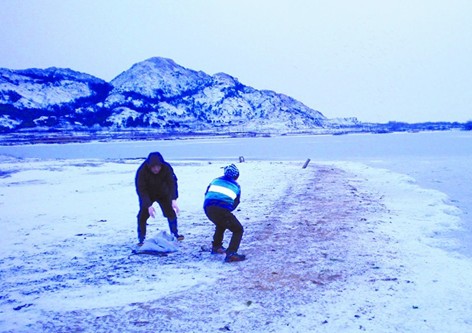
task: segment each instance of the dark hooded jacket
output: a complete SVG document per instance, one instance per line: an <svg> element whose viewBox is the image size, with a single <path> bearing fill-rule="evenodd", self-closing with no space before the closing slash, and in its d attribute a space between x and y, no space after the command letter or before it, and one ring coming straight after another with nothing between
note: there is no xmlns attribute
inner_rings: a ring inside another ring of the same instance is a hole
<svg viewBox="0 0 472 333"><path fill-rule="evenodd" d="M177 178L170 164L164 161L162 155L158 152L154 152L149 154L148 158L144 161L138 169L136 175L135 182L137 194L138 194L141 206L146 207L150 207L154 201L161 200L173 200L178 198L178 189ZM161 171L157 174L152 173L151 167L155 165L161 165Z"/></svg>

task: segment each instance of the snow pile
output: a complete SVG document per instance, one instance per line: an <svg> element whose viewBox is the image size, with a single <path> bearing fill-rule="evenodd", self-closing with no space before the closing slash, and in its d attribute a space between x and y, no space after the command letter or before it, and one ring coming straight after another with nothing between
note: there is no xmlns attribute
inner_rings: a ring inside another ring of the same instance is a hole
<svg viewBox="0 0 472 333"><path fill-rule="evenodd" d="M222 173L221 167L232 161L171 161L179 179L180 191L179 229L186 237L177 252L162 256L135 255L137 200L134 188L134 174L141 160L43 160L2 158L0 162L0 223L2 228L0 252L0 332L216 332L221 331L244 332L465 332L471 330L472 262L451 251L454 241L445 237L447 231L459 229L459 213L441 192L421 188L409 177L355 163L331 162L312 163L302 170L302 162L252 161L238 164L241 174L242 202L236 214L246 229L240 251L248 256L247 262L225 264L222 257L202 250L210 245L213 227L202 211L203 193L210 180ZM148 222L150 236L167 229L167 222L160 216Z"/></svg>

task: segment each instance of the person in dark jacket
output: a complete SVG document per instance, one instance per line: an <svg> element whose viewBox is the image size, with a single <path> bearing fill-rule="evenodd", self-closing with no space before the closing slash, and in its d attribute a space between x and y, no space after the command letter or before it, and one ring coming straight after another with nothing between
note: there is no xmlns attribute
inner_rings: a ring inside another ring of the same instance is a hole
<svg viewBox="0 0 472 333"><path fill-rule="evenodd" d="M178 192L178 187L177 178L171 165L165 161L162 155L158 152L152 152L137 170L135 181L136 189L139 199L139 212L137 216L138 222L137 232L139 241L138 245L142 245L146 237L146 229L147 221L150 216L154 218L156 214L154 207L152 206L154 202L158 203L162 211L163 215L167 218L170 231L179 241L185 238L178 233L177 216L179 209L177 204Z"/></svg>
<svg viewBox="0 0 472 333"><path fill-rule="evenodd" d="M234 164L224 167L224 176L214 179L209 185L205 193L204 208L205 213L209 220L213 222L215 226L215 231L213 237L211 254L222 254L226 253L225 262L241 261L245 260L245 255L241 255L237 253L244 232L244 228L232 212L236 209L240 202L241 192L240 186L237 182L239 175L239 170ZM233 233L227 249L223 247L224 232L228 229Z"/></svg>

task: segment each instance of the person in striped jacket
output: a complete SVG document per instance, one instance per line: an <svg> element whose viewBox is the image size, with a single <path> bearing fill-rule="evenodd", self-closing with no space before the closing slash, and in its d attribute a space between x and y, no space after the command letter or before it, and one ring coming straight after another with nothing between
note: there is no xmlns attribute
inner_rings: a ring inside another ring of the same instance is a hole
<svg viewBox="0 0 472 333"><path fill-rule="evenodd" d="M244 228L232 212L236 209L240 202L241 192L240 186L237 182L239 175L239 169L233 164L224 167L224 175L211 181L205 192L204 209L206 215L210 221L214 223L215 227L213 238L211 254L226 254L225 262L245 261L246 256L237 253L243 236ZM227 250L223 246L224 231L229 230L233 233Z"/></svg>

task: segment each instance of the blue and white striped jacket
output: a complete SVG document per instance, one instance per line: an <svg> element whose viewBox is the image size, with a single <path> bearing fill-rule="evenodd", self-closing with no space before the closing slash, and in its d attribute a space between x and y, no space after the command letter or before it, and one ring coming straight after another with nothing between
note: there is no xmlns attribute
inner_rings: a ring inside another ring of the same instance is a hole
<svg viewBox="0 0 472 333"><path fill-rule="evenodd" d="M205 193L204 208L211 206L217 206L233 211L240 204L241 190L240 185L232 178L223 176L213 180L209 185Z"/></svg>

